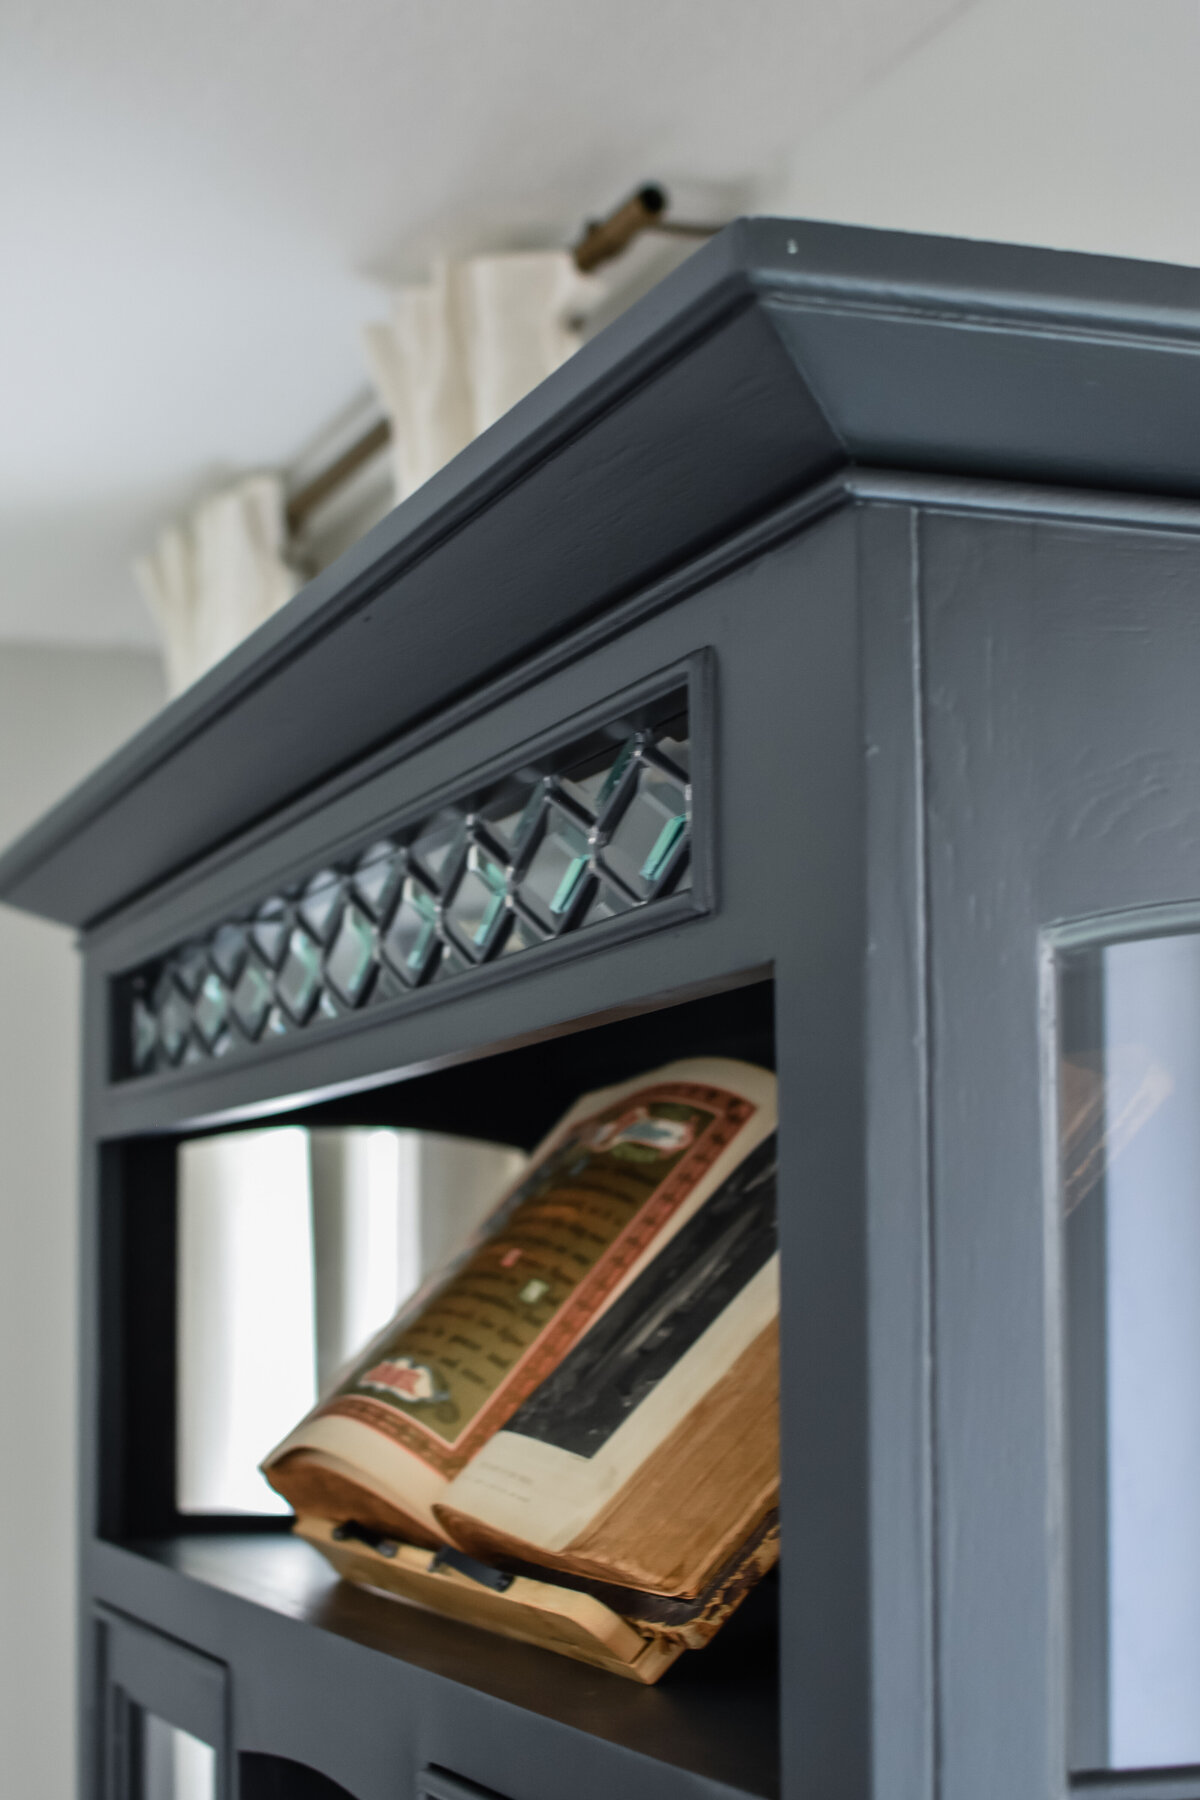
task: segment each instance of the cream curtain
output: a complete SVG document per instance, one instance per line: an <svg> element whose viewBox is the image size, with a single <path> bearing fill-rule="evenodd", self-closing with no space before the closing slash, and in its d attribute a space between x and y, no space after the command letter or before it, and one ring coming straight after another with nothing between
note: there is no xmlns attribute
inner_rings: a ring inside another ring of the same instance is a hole
<svg viewBox="0 0 1200 1800"><path fill-rule="evenodd" d="M597 301L596 279L579 274L566 251L481 256L437 265L428 284L403 288L394 295L390 319L367 328L367 350L380 396L393 425L393 460L397 500L405 498L570 356L581 340L577 318Z"/></svg>
<svg viewBox="0 0 1200 1800"><path fill-rule="evenodd" d="M135 564L137 579L162 636L169 692L174 696L186 688L292 596L301 580L286 560L286 523L283 484L278 475L263 473L247 477L202 502L185 520L165 528L153 550Z"/></svg>

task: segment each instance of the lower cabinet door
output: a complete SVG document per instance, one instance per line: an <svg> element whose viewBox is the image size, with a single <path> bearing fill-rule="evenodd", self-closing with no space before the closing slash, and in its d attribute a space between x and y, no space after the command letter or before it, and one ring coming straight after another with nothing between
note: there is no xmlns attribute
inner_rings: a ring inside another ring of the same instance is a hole
<svg viewBox="0 0 1200 1800"><path fill-rule="evenodd" d="M122 1616L101 1609L96 1618L101 1640L100 1666L102 1687L101 1794L104 1800L231 1800L228 1731L228 1672L221 1663Z"/></svg>
<svg viewBox="0 0 1200 1800"><path fill-rule="evenodd" d="M422 1771L418 1784L417 1800L504 1800L495 1792L435 1767L428 1767Z"/></svg>

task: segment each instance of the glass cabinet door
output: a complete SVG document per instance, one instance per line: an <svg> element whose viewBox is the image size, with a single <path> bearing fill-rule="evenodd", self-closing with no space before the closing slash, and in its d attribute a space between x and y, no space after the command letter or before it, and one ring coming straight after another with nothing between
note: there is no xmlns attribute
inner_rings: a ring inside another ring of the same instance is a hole
<svg viewBox="0 0 1200 1800"><path fill-rule="evenodd" d="M1071 511L1014 518L922 514L920 611L928 884L932 1317L939 1764L950 1800L1089 1794L1200 1800L1200 705L1200 507L1169 531L1132 502L1118 522Z"/></svg>
<svg viewBox="0 0 1200 1800"><path fill-rule="evenodd" d="M101 1746L104 1800L230 1800L229 1681L226 1665L146 1626L102 1607L97 1614L102 1682L103 1742Z"/></svg>
<svg viewBox="0 0 1200 1800"><path fill-rule="evenodd" d="M1076 1770L1134 1769L1200 1764L1200 934L1189 933L1116 943L1067 955L1060 964L1059 1112L1065 1240L1069 1488L1072 1762Z"/></svg>

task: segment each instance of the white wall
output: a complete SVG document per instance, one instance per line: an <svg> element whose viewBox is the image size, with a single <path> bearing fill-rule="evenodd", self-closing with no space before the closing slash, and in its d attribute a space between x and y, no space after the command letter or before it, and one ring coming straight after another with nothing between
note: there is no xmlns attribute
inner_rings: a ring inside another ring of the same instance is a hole
<svg viewBox="0 0 1200 1800"><path fill-rule="evenodd" d="M1200 265L1200 207L1196 205L1195 172L1200 163L1200 107L1196 102L1196 76L1200 63L1200 8L1194 0L974 0L948 26L902 59L837 113L809 130L799 114L787 176L760 189L758 211Z"/></svg>
<svg viewBox="0 0 1200 1800"><path fill-rule="evenodd" d="M70 932L0 909L0 1791L32 1800L68 1800L74 1791L75 1285L76 1224L77 964ZM6 843L149 716L162 699L159 659L133 651L68 650L0 643L0 843Z"/></svg>

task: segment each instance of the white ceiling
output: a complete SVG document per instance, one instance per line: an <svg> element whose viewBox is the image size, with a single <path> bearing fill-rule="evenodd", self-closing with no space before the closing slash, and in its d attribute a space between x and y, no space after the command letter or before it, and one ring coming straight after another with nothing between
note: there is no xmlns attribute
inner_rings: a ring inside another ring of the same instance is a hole
<svg viewBox="0 0 1200 1800"><path fill-rule="evenodd" d="M777 210L807 216L1200 265L1200 104L1200 0L981 0L806 135L769 202Z"/></svg>
<svg viewBox="0 0 1200 1800"><path fill-rule="evenodd" d="M695 206L732 215L786 179L798 143L865 93L963 7L962 0L522 0L36 0L7 0L0 14L0 397L0 638L107 643L152 641L128 567L161 521L226 469L285 462L364 385L360 323L381 311L384 284L420 273L433 251L563 242L642 179L660 178Z"/></svg>

